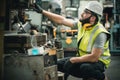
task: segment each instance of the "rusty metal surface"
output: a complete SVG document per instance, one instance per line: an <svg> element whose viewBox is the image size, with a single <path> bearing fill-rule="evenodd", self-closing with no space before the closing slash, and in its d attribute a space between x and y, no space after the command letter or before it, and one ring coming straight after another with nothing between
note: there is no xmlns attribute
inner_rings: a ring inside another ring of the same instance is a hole
<svg viewBox="0 0 120 80"><path fill-rule="evenodd" d="M57 66L54 64L52 62L55 59L51 59L52 57L49 58L49 56L45 56L42 55L38 56L6 56L4 59L4 80L57 80ZM51 78L48 79L44 79L46 78L45 75L47 75ZM49 62L50 60L51 62Z"/></svg>
<svg viewBox="0 0 120 80"><path fill-rule="evenodd" d="M29 48L31 48L31 36L28 34L20 34L10 33L12 34L8 33L10 34L5 34L4 39L4 49L5 53L9 53L14 51L15 50L16 50L21 53L25 53L25 50ZM37 46L40 46L45 44L47 39L46 35L42 34L44 35L40 35L36 36L37 40Z"/></svg>

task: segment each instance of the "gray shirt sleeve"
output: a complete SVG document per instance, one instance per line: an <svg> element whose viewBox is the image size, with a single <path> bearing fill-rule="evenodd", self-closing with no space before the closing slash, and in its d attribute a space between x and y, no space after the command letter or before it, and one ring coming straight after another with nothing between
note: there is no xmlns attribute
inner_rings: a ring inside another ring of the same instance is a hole
<svg viewBox="0 0 120 80"><path fill-rule="evenodd" d="M104 47L104 45L107 39L107 37L106 33L100 33L97 37L93 46L93 47L98 48L99 48L103 49Z"/></svg>
<svg viewBox="0 0 120 80"><path fill-rule="evenodd" d="M78 21L74 21L73 23L74 27L71 29L74 29L78 28L77 24L78 26Z"/></svg>

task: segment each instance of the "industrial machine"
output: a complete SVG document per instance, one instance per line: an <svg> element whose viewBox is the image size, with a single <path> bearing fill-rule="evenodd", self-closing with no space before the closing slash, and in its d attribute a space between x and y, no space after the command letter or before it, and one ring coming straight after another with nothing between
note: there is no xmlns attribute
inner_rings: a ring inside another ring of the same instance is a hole
<svg viewBox="0 0 120 80"><path fill-rule="evenodd" d="M58 76L57 78L57 69L56 62L57 60L55 55L51 55L51 56L48 54L40 55L32 56L24 55L16 54L13 54L9 55L5 55L4 58L4 80L57 80Z"/></svg>
<svg viewBox="0 0 120 80"><path fill-rule="evenodd" d="M36 12L31 8L31 6L33 3L37 3L43 7L44 9L48 10L49 6L49 0L10 0L6 2L7 4L7 9L6 11L8 12L6 21L6 25L4 33L4 62L3 67L4 65L3 74L3 79L6 80L58 80L57 70L57 66L56 61L57 63L57 58L61 58L64 57L63 52L62 46L58 39L56 38L54 38L53 31L53 23L51 23L49 24L50 21L45 17L43 15ZM44 52L40 54L41 50L40 51L39 49L42 45L43 46ZM35 43L38 44L35 46L32 44L34 44L33 40L36 39ZM37 32L37 34L33 34L32 32L33 30ZM39 54L33 54L33 52L37 52ZM38 50L35 50L36 46L39 48L38 49ZM60 11L58 10L57 10L58 12ZM62 56L61 54L62 52Z"/></svg>
<svg viewBox="0 0 120 80"><path fill-rule="evenodd" d="M16 52L24 54L27 54L27 49L28 49L32 47L31 44L31 35L26 33L27 34L22 34L10 33L6 33L4 36L4 50L5 54L10 54ZM37 46L41 46L45 44L46 44L47 40L47 35L46 34L42 34L40 35L36 35L37 42Z"/></svg>

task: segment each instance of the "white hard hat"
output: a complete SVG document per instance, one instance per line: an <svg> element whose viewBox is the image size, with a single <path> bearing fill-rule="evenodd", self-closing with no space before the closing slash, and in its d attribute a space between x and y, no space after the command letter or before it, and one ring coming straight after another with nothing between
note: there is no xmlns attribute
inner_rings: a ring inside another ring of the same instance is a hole
<svg viewBox="0 0 120 80"><path fill-rule="evenodd" d="M97 14L102 16L103 14L103 8L102 4L101 4L97 1L90 1L85 8Z"/></svg>

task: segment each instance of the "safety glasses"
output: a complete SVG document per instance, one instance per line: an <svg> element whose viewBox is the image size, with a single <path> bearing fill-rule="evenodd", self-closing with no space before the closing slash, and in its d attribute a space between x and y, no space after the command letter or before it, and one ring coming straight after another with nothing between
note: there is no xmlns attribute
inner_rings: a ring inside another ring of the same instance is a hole
<svg viewBox="0 0 120 80"><path fill-rule="evenodd" d="M92 12L86 9L85 8L84 13L88 14L92 14Z"/></svg>

